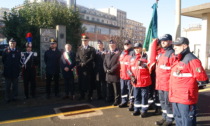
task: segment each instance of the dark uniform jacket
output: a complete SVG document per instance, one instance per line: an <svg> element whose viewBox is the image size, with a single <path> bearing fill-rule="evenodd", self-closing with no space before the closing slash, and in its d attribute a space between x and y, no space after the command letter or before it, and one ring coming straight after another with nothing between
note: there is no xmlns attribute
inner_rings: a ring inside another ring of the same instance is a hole
<svg viewBox="0 0 210 126"><path fill-rule="evenodd" d="M64 53L67 53L65 52L63 53L61 57L60 65L63 77L66 78L74 77L73 76L73 70L71 70L75 67L76 63L75 57L76 57L74 52L70 51L71 52L67 52L70 59L71 59L71 63L69 65L68 62L66 59L65 57L64 59ZM70 70L66 72L64 69L66 67L70 68L68 69Z"/></svg>
<svg viewBox="0 0 210 126"><path fill-rule="evenodd" d="M20 60L21 56L19 50L15 49L15 51L13 51L9 48L6 48L3 53L2 56L2 61L4 66L4 70L3 75L7 78L18 78L20 71Z"/></svg>
<svg viewBox="0 0 210 126"><path fill-rule="evenodd" d="M61 53L57 48L54 52L50 47L50 49L46 51L44 55L44 59L46 66L46 74L58 74L60 71L60 61Z"/></svg>
<svg viewBox="0 0 210 126"><path fill-rule="evenodd" d="M29 59L26 63L25 65L24 63L26 59L27 61L27 59L30 54L30 53L25 52L21 52L21 60L20 60L22 65L24 65L23 69L22 67L23 73L24 74L26 72L30 74L35 74L36 73L35 69L36 71L36 66L38 65L38 61L37 54L36 52L31 52L32 54Z"/></svg>
<svg viewBox="0 0 210 126"><path fill-rule="evenodd" d="M103 67L103 63L105 56L105 55L107 52L104 48L103 51L96 50L95 66L96 80L98 81L102 80L100 81L105 81L105 77L106 75Z"/></svg>
<svg viewBox="0 0 210 126"><path fill-rule="evenodd" d="M116 49L114 52L115 53L111 53L109 50L108 54L105 55L104 63L103 65L105 72L108 70L110 70L110 73L106 73L106 81L109 82L119 82L120 78L120 64L119 60L120 54L119 50Z"/></svg>
<svg viewBox="0 0 210 126"><path fill-rule="evenodd" d="M88 45L87 49L84 49L82 45L81 48L78 49L76 59L77 64L81 69L86 71L91 70L93 70L93 64L95 56L95 49L93 47L89 46ZM82 66L80 65L85 64Z"/></svg>

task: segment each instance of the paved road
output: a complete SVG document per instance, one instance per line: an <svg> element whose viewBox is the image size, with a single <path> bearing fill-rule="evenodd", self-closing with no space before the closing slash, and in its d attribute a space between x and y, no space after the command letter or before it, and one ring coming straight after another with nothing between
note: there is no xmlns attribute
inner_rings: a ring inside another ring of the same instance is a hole
<svg viewBox="0 0 210 126"><path fill-rule="evenodd" d="M43 126L100 126L150 126L154 125L154 121L161 119L160 115L155 116L151 114L155 111L153 110L149 111L150 116L142 119L138 116L136 117L132 116L130 112L125 108L119 108L111 106L111 104L100 101L95 100L90 103L83 101L77 101L63 100L60 98L54 98L47 100L43 97L40 97L36 99L32 99L25 101L26 100L21 100L14 103L4 104L0 104L0 125L3 126L38 126L36 125ZM208 85L206 89L200 90L200 95L198 105L198 118L197 118L199 126L210 126L210 101L209 103L210 95L210 85ZM83 104L81 103L90 104L96 107L92 109L81 110L65 113L68 114L76 114L73 116L66 116L71 117L74 119L64 119L60 118L63 114L55 112L55 108L58 108L64 106L73 105ZM77 114L86 111L99 111L99 115L91 116L91 112L87 117L80 117L74 118Z"/></svg>

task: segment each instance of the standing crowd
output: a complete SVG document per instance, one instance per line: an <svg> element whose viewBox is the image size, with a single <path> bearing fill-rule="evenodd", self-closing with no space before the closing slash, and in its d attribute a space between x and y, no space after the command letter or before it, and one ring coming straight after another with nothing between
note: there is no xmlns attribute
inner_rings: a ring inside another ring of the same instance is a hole
<svg viewBox="0 0 210 126"><path fill-rule="evenodd" d="M60 96L59 89L59 74L61 70L64 79L65 91L64 99L75 99L75 90L74 79L76 75L78 77L79 91L80 95L79 100L85 99L90 102L92 101L93 91L96 87L98 100L102 99L108 102L112 102L114 106L118 106L120 108L128 107L128 111L133 111L132 116L139 116L142 118L148 117L148 110L153 104L155 108L155 114L160 114L162 111L162 118L160 121L156 121L155 124L161 126L171 126L174 120L175 120L177 126L196 126L196 104L198 101L198 84L206 84L209 82L208 77L199 59L190 52L188 39L184 37L177 38L173 43L171 34L165 34L158 40L156 54L156 65L151 69L148 68L148 56L142 49L142 43L135 43L133 46L131 41L125 40L123 44L125 50L121 51L118 49L114 40L109 40L109 50L104 49L103 41L97 40L97 49L94 48L88 45L89 37L83 34L81 39L82 43L78 48L76 53L72 52L70 43L65 45L65 51L62 53L58 50L56 41L54 40L50 42L50 48L44 53L44 59L46 66L46 98L49 99L52 95L51 91L52 81L54 81L54 90L53 90L55 97ZM20 52L16 47L16 41L12 38L9 42L9 47L5 49L2 55L2 59L4 67L4 75L6 83L5 92L5 100L8 102L16 100L18 93L18 79L21 66L24 83L24 88L25 98L28 99L30 93L31 97L36 97L36 68L38 64L37 59L37 53L32 51L32 44L26 44L26 52Z"/></svg>

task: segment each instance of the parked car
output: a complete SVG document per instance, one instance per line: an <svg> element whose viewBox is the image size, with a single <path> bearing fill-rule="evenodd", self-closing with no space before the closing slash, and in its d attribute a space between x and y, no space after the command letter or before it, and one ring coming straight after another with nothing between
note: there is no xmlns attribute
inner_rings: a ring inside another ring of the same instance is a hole
<svg viewBox="0 0 210 126"><path fill-rule="evenodd" d="M10 45L7 44L1 44L0 47L0 55L2 55L2 53L4 50L6 48Z"/></svg>

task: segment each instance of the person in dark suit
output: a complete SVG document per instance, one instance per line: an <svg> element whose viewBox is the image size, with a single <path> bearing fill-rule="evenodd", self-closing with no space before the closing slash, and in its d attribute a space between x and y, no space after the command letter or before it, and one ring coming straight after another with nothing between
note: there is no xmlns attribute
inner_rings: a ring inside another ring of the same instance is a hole
<svg viewBox="0 0 210 126"><path fill-rule="evenodd" d="M30 86L30 93L33 98L35 97L36 81L36 67L38 64L37 59L38 61L37 57L37 53L36 52L32 52L32 45L28 43L26 43L26 52L21 52L21 61L20 59L22 66L22 72L24 84L24 87L25 99L28 99L29 97L29 84Z"/></svg>
<svg viewBox="0 0 210 126"><path fill-rule="evenodd" d="M69 98L74 100L75 99L74 92L74 79L73 68L74 68L76 64L75 58L75 54L72 50L71 51L72 47L70 44L66 44L65 47L65 52L62 54L61 59L60 65L61 67L62 74L64 79L65 89L65 96L62 98L65 99ZM69 93L71 93L71 96L69 96Z"/></svg>
<svg viewBox="0 0 210 126"><path fill-rule="evenodd" d="M18 49L16 49L16 42L13 38L9 40L9 47L5 49L2 55L2 60L4 67L3 76L4 74L6 86L5 87L5 98L6 102L10 102L11 100L15 101L17 99L18 93L18 79L20 71L20 65L21 67L20 61L20 57L21 57L20 53ZM12 87L12 92L10 91L11 89Z"/></svg>
<svg viewBox="0 0 210 126"><path fill-rule="evenodd" d="M76 56L76 60L79 71L78 72L79 76L78 76L79 81L80 97L79 99L81 100L85 98L85 92L88 91L88 101L92 101L93 87L92 79L94 75L93 72L93 65L95 58L95 49L92 47L88 45L89 39L86 35L83 34L82 37L82 44L80 48L78 48Z"/></svg>
<svg viewBox="0 0 210 126"><path fill-rule="evenodd" d="M107 96L106 100L109 102L113 100L114 97L114 101L113 105L116 106L120 103L120 71L120 64L119 60L120 52L116 47L116 43L112 40L110 40L109 47L110 51L105 55L104 64L103 62L104 71L106 72L107 90Z"/></svg>
<svg viewBox="0 0 210 126"><path fill-rule="evenodd" d="M104 48L103 42L99 40L98 39L96 53L95 64L95 68L96 80L96 84L97 92L98 100L102 99L106 97L106 85L105 76L106 76L105 72L103 68L103 63L105 56L107 53L107 52Z"/></svg>
<svg viewBox="0 0 210 126"><path fill-rule="evenodd" d="M44 59L46 66L46 86L47 98L50 98L51 90L51 82L53 79L55 83L54 84L54 92L56 97L60 96L59 95L59 81L60 65L60 61L61 53L57 48L57 44L55 40L53 38L50 43L50 47L49 50L46 51L44 55Z"/></svg>

